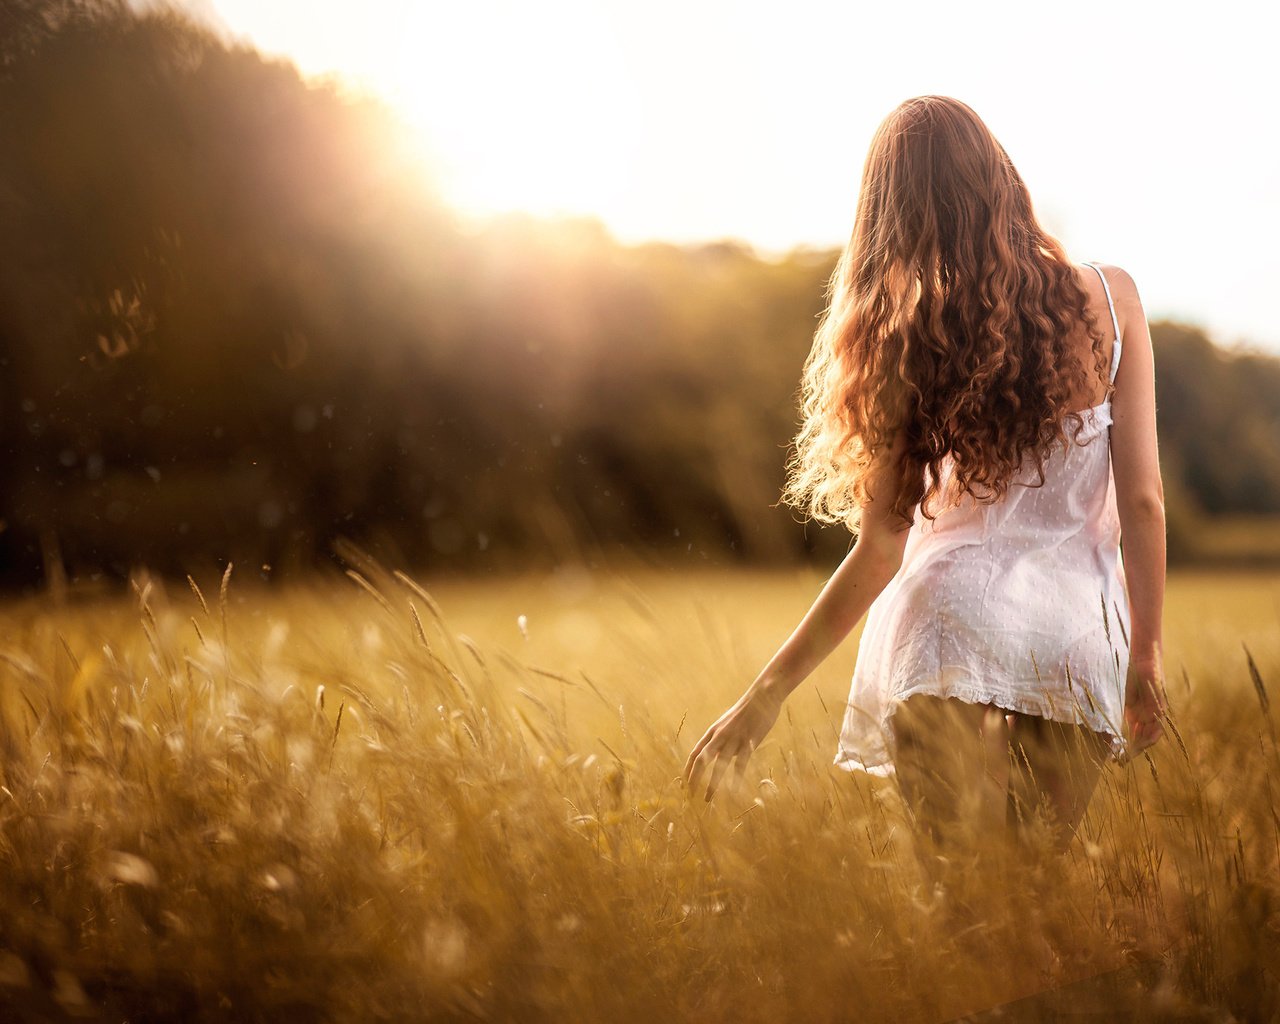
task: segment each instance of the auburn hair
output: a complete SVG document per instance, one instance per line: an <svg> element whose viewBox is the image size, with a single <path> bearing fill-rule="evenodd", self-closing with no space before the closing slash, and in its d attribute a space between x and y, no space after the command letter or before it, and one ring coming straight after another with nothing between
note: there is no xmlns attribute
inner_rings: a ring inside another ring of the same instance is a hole
<svg viewBox="0 0 1280 1024"><path fill-rule="evenodd" d="M1071 405L1074 395L1091 393L1088 368L1069 346L1069 338L1082 322L1092 341L1094 372L1109 388L1104 342L1074 265L1059 242L1038 225L1027 188L1001 144L969 105L948 96L926 95L904 101L878 126L866 157L853 230L827 285L826 302L798 390L802 423L789 454L783 500L823 523L843 523L857 533L871 465L903 432L898 491L890 510L910 524L916 507L929 520L968 494L980 502L1000 500L1029 457L1043 485L1046 458L1067 438L1065 422L1073 417L1076 440L1084 420ZM943 467L950 462L950 486L944 487Z"/></svg>

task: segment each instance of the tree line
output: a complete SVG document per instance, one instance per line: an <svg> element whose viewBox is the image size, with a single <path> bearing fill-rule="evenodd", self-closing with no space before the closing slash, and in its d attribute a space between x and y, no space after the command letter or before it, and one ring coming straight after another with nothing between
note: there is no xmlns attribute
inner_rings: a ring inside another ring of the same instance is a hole
<svg viewBox="0 0 1280 1024"><path fill-rule="evenodd" d="M9 243L0 281L0 586L21 587L55 578L123 578L139 562L161 572L205 572L232 559L269 573L306 571L344 536L410 565L473 572L637 552L658 560L782 562L838 556L850 543L846 531L804 525L778 504L787 445L796 429L796 388L837 253L802 249L770 262L740 243L621 245L595 220L497 217L477 228L460 220L441 199L391 111L301 78L295 68L224 40L176 9L139 12L116 0L9 0L0 30L0 227ZM1194 325L1154 322L1162 456L1169 495L1171 558L1189 557L1207 515L1280 512L1280 360L1220 350Z"/></svg>

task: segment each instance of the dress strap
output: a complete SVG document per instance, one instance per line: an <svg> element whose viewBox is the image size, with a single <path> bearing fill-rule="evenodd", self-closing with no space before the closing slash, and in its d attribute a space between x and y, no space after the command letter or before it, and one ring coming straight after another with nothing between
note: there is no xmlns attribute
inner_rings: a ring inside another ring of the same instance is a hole
<svg viewBox="0 0 1280 1024"><path fill-rule="evenodd" d="M1094 262L1087 262L1084 264L1090 266L1095 270L1102 281L1114 330L1114 336L1112 364L1110 374L1110 381L1114 383L1119 364L1122 344L1120 330L1110 288L1105 276L1099 267Z"/></svg>

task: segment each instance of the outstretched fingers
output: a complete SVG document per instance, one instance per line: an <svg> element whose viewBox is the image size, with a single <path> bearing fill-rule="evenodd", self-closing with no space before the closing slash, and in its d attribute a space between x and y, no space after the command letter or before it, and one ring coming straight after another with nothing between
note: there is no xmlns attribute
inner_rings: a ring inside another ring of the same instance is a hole
<svg viewBox="0 0 1280 1024"><path fill-rule="evenodd" d="M698 792L708 769L710 773L703 800L710 801L720 784L725 772L731 763L735 764L737 778L741 780L745 765L753 749L752 745L728 740L713 728L698 743L691 752L687 761L684 773L686 785L690 792Z"/></svg>
<svg viewBox="0 0 1280 1024"><path fill-rule="evenodd" d="M687 786L692 787L697 760L712 738L715 731L714 727L707 730L694 746L687 758L682 774Z"/></svg>
<svg viewBox="0 0 1280 1024"><path fill-rule="evenodd" d="M737 752L729 750L722 746L716 751L715 761L704 799L706 801L710 801L731 761L737 757Z"/></svg>
<svg viewBox="0 0 1280 1024"><path fill-rule="evenodd" d="M710 801L732 762L735 769L734 775L738 782L742 782L747 762L761 740L766 735L778 716L780 699L765 689L749 689L744 697L727 711L701 738L690 753L685 765L684 778L690 791L699 791L705 771L711 771L704 799Z"/></svg>
<svg viewBox="0 0 1280 1024"><path fill-rule="evenodd" d="M713 772L712 785L716 779L715 766L719 764L725 741L714 725L694 748L690 755L686 772L687 786L690 792L696 792L700 787L709 766Z"/></svg>

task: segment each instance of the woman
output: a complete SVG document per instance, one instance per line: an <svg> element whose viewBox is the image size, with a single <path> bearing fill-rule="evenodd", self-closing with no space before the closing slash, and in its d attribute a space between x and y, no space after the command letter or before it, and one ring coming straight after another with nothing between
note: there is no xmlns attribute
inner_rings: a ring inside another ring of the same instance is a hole
<svg viewBox="0 0 1280 1024"><path fill-rule="evenodd" d="M880 124L866 160L853 233L830 281L829 302L804 369L802 413L783 500L822 522L846 524L858 539L803 620L738 701L711 726L691 751L683 774L694 791L709 768L708 801L731 761L739 774L778 716L781 704L867 613L835 765L894 778L915 821L939 840L964 823L1003 828L1046 811L1059 849L1074 835L1106 760L1125 760L1160 739L1164 712L1161 624L1165 569L1165 518L1157 449L1152 344L1134 281L1120 268L1074 263L1037 222L1025 185L1002 147L971 108L952 98L930 95L906 100Z"/></svg>

